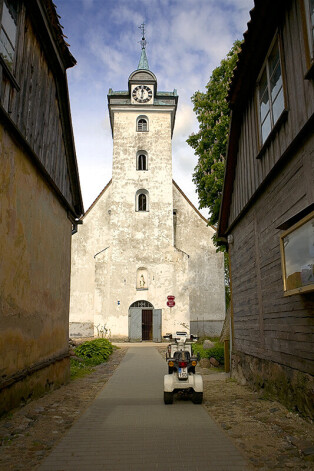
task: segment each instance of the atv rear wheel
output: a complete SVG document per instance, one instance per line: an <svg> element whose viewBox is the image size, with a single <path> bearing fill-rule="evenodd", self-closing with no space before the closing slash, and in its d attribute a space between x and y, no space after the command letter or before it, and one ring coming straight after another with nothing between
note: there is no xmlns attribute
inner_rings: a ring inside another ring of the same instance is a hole
<svg viewBox="0 0 314 471"><path fill-rule="evenodd" d="M164 403L167 404L172 404L173 402L173 394L175 393L171 392L164 392Z"/></svg>
<svg viewBox="0 0 314 471"><path fill-rule="evenodd" d="M194 392L192 396L192 402L195 404L201 404L203 399L203 392Z"/></svg>

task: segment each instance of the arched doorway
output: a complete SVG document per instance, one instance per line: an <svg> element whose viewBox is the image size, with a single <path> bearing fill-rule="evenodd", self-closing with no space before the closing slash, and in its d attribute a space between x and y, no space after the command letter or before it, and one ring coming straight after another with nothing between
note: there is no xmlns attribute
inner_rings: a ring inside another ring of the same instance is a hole
<svg viewBox="0 0 314 471"><path fill-rule="evenodd" d="M133 342L140 341L150 341L161 342L161 309L154 309L154 306L150 302L143 300L138 301L130 305L129 310L129 340Z"/></svg>

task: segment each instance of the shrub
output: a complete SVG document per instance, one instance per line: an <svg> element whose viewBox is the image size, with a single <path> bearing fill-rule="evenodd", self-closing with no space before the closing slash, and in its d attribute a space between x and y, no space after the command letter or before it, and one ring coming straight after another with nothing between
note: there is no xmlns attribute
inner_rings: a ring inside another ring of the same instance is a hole
<svg viewBox="0 0 314 471"><path fill-rule="evenodd" d="M201 358L206 358L211 359L209 358L213 357L221 364L219 365L224 365L224 345L219 342L215 342L215 346L213 348L204 350L203 348L203 344L198 344L200 343L193 344L192 349L193 347L193 353L197 355L199 353Z"/></svg>
<svg viewBox="0 0 314 471"><path fill-rule="evenodd" d="M97 365L106 361L110 355L113 351L113 347L111 343L106 339L102 338L98 338L91 341L87 341L75 348L75 355L83 359L86 365Z"/></svg>
<svg viewBox="0 0 314 471"><path fill-rule="evenodd" d="M216 359L220 364L220 365L224 365L224 346L218 343L213 348L206 350L205 350L207 358L211 359L210 358L212 357Z"/></svg>
<svg viewBox="0 0 314 471"><path fill-rule="evenodd" d="M194 343L196 344L192 344L192 349L194 354L197 355L199 353L201 359L203 358L207 358L207 350L204 350L202 344Z"/></svg>

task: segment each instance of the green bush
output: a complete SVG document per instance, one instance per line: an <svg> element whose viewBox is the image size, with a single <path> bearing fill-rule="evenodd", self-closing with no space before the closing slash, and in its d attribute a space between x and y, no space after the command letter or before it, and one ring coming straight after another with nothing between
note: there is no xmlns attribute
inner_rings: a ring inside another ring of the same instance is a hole
<svg viewBox="0 0 314 471"><path fill-rule="evenodd" d="M213 348L204 350L203 347L203 343L201 344L199 343L193 344L193 353L197 355L198 353L200 354L200 358L206 358L210 359L212 357L216 359L220 364L220 365L224 365L224 345L219 342L215 342L215 346Z"/></svg>
<svg viewBox="0 0 314 471"><path fill-rule="evenodd" d="M106 361L113 351L113 345L106 339L102 338L98 338L91 341L87 341L75 348L75 354L84 360L85 365L97 365L102 363Z"/></svg>
<svg viewBox="0 0 314 471"><path fill-rule="evenodd" d="M212 357L216 359L220 364L220 365L224 365L224 346L221 344L217 343L213 348L206 350L205 351L207 355L207 358L211 358Z"/></svg>
<svg viewBox="0 0 314 471"><path fill-rule="evenodd" d="M193 352L195 355L199 354L201 359L206 358L207 358L207 350L204 350L202 344L196 343L194 344L192 344L192 348Z"/></svg>

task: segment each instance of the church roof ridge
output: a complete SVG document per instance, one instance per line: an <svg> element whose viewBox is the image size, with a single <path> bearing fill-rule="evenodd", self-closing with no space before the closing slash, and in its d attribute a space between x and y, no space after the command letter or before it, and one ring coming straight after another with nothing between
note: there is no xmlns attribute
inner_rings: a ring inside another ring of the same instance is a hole
<svg viewBox="0 0 314 471"><path fill-rule="evenodd" d="M185 194L175 181L172 178L172 181L174 185L178 190L181 194L195 211L208 225L209 226L216 231L217 229L216 227L210 224L209 225L209 220L204 217L193 204Z"/></svg>
<svg viewBox="0 0 314 471"><path fill-rule="evenodd" d="M99 194L96 198L83 215L80 219L83 220L85 217L95 205L108 188L111 185L112 181L112 177L107 184Z"/></svg>

